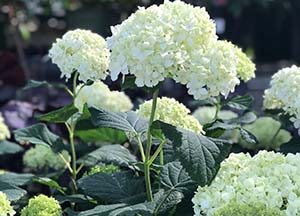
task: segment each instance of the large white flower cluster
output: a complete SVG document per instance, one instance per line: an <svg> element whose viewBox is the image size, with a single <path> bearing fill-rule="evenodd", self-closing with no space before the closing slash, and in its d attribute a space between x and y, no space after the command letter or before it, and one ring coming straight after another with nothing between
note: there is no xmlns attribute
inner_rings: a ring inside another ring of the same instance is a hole
<svg viewBox="0 0 300 216"><path fill-rule="evenodd" d="M272 76L271 83L271 87L265 91L264 98L264 107L268 109L282 109L290 115L294 117L290 119L294 122L294 127L299 129L299 135L300 133L300 67L294 66L287 68L282 69Z"/></svg>
<svg viewBox="0 0 300 216"><path fill-rule="evenodd" d="M299 178L300 166L300 155L289 154L285 156L279 153L261 151L253 157L248 154L241 153L239 154L231 154L230 157L221 164L221 169L210 186L199 187L193 199L195 216L204 215L213 216L221 209L231 203L244 204L256 206L257 204L265 206L266 209L276 209L285 215L290 216L295 216L300 214L300 182Z"/></svg>
<svg viewBox="0 0 300 216"><path fill-rule="evenodd" d="M240 83L239 77L245 81L255 76L254 75L255 66L240 49L228 42L217 40L215 25L204 8L194 7L179 0L172 2L167 0L159 6L154 5L146 9L142 7L121 24L112 28L112 36L107 39L108 47L111 51L109 68L113 80L117 79L119 74L133 74L136 78L135 83L139 86L153 87L166 78L169 77L182 84L187 84L190 93L197 99L202 99L221 94L225 96L231 91L233 91L235 86Z"/></svg>
<svg viewBox="0 0 300 216"><path fill-rule="evenodd" d="M175 126L193 131L197 133L204 133L203 129L202 131L202 126L194 116L190 115L190 110L181 103L172 98L163 97L157 99L157 105L155 114L154 119L156 120L160 120L164 122ZM152 101L153 100L149 100L140 105L138 110L137 111L139 115L149 118L151 113Z"/></svg>
<svg viewBox="0 0 300 216"><path fill-rule="evenodd" d="M0 112L0 141L4 140L8 138L10 138L10 132L7 126L4 121L3 117L2 116Z"/></svg>
<svg viewBox="0 0 300 216"><path fill-rule="evenodd" d="M86 30L76 29L77 30L68 31L61 39L57 39L55 43L53 43L52 47L49 51L49 55L53 63L57 64L57 65L61 71L61 77L66 77L68 80L76 70L79 74L79 80L85 82L89 80L94 80L105 79L108 73L107 73L109 57L109 50L107 49L105 40L99 35L90 31Z"/></svg>
<svg viewBox="0 0 300 216"><path fill-rule="evenodd" d="M77 89L78 93L75 99L74 104L79 110L81 113L83 110L84 104L88 104L87 105L105 109L114 112L124 112L128 111L132 109L133 105L129 97L123 92L115 91L111 91L106 84L105 84L101 81L96 81L91 85L87 86L83 86L83 88L80 84Z"/></svg>

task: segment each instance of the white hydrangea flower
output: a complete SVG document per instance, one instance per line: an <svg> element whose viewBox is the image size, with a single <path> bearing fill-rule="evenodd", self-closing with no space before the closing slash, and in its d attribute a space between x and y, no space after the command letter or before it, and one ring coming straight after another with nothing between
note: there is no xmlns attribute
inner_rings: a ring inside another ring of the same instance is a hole
<svg viewBox="0 0 300 216"><path fill-rule="evenodd" d="M94 80L105 79L108 73L107 73L109 57L109 50L107 49L105 40L99 35L88 30L76 29L77 30L68 31L61 39L57 39L55 43L53 43L52 47L49 51L49 55L53 63L57 64L57 65L61 71L61 77L66 77L64 78L69 79L74 71L77 71L79 74L79 80L85 82L89 80Z"/></svg>
<svg viewBox="0 0 300 216"><path fill-rule="evenodd" d="M197 133L204 133L202 126L194 116L190 115L190 110L185 106L181 103L172 98L163 97L157 99L157 105L155 114L154 119L156 120L160 120L164 122L175 126L193 131ZM140 105L138 110L137 111L139 115L149 118L151 114L152 102L152 100L149 100Z"/></svg>
<svg viewBox="0 0 300 216"><path fill-rule="evenodd" d="M215 25L204 8L194 7L181 1L170 2L166 0L163 4L150 6L148 9L140 8L126 20L122 24L112 27L112 36L107 39L108 47L111 51L110 62L109 68L111 72L112 79L116 80L119 74L134 74L136 78L136 82L137 86L143 86L152 87L156 85L166 77L170 76L173 77L176 70L178 75L189 73L192 62L195 55L194 51L206 49L206 44L211 40L217 40Z"/></svg>
<svg viewBox="0 0 300 216"><path fill-rule="evenodd" d="M84 105L86 103L90 106L98 107L101 108L114 112L124 112L128 111L132 109L133 105L129 97L123 92L116 91L112 91L101 81L96 81L91 85L82 87L80 84L77 89L78 92L79 90L78 94L75 99L74 104L79 110L81 112L83 111Z"/></svg>
<svg viewBox="0 0 300 216"><path fill-rule="evenodd" d="M264 98L264 107L268 109L282 109L290 115L294 117L290 121L294 122L294 126L299 129L299 135L300 133L300 68L294 65L291 67L282 69L272 76L271 83L271 87L265 91Z"/></svg>
<svg viewBox="0 0 300 216"><path fill-rule="evenodd" d="M259 203L263 205L267 208L277 209L286 215L291 216L295 216L300 214L300 209L299 205L300 197L300 182L298 177L300 170L300 154L289 154L285 156L279 153L260 151L258 154L252 157L248 154L241 153L239 154L231 154L230 157L221 164L221 169L210 186L199 187L193 199L195 216L204 215L213 216L216 211L224 207L231 202L243 204L251 204Z"/></svg>
<svg viewBox="0 0 300 216"><path fill-rule="evenodd" d="M0 141L4 140L8 138L10 138L10 132L7 126L4 121L3 117L2 116L0 112Z"/></svg>

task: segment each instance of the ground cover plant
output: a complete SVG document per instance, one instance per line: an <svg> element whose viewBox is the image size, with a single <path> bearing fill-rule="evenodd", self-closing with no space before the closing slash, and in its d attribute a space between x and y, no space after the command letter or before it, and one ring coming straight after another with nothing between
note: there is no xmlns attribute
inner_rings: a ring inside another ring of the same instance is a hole
<svg viewBox="0 0 300 216"><path fill-rule="evenodd" d="M22 91L43 87L63 89L73 98L71 103L52 112L36 115L38 123L14 131L12 136L0 117L0 155L23 153L23 163L26 168L25 173L15 173L5 170L0 171L0 215L43 216L69 215L74 216L157 215L206 215L210 216L249 215L300 215L299 202L300 198L298 177L299 169L299 154L292 154L298 135L292 136L291 127L300 128L300 117L299 90L300 68L295 66L281 70L273 76L270 89L266 90L264 100L265 117L258 118L251 110L252 97L248 94L231 96L236 86L255 77L255 66L242 50L231 42L218 39L215 25L204 8L192 6L181 1L166 1L162 4L139 9L120 24L113 27L111 36L105 39L89 30L77 29L69 31L55 41L49 51L50 60L57 65L66 84L30 80ZM200 106L193 114L184 104L160 94L160 88L165 79L172 79L176 82L186 86L188 92ZM112 90L104 83L108 79L121 81L122 89L138 88L152 96L134 108L134 104L124 92ZM62 125L69 136L58 135L51 130L51 125ZM43 186L43 193L34 190L37 185Z"/></svg>

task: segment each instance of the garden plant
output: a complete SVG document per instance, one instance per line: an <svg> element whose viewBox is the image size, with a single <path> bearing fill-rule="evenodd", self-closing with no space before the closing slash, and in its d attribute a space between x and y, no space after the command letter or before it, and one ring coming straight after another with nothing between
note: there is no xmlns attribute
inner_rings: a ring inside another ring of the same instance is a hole
<svg viewBox="0 0 300 216"><path fill-rule="evenodd" d="M139 9L120 24L111 28L111 36L105 39L89 30L77 29L69 31L55 41L49 51L50 60L58 67L66 84L30 80L22 91L37 88L55 88L65 90L72 99L72 103L48 113L36 115L37 124L10 132L0 117L0 155L23 153L24 173L16 173L5 170L0 170L0 216L59 216L63 215L84 216L187 215L228 216L273 216L282 215L295 216L300 214L300 155L290 152L298 137L293 128L300 129L300 68L294 66L282 69L272 77L271 85L264 95L264 117L257 117L251 109L252 99L250 95L232 95L236 86L255 77L255 65L240 48L228 41L218 39L215 24L204 8L193 6L178 0L173 2L167 0L162 4ZM167 78L185 86L187 91L200 106L194 112L178 101L160 94L160 89ZM145 92L152 97L136 106L124 92L111 90L104 82L108 80L118 81L124 90L135 88ZM50 129L54 123L63 127L69 136L59 135ZM43 193L38 193L33 189L38 185L43 187Z"/></svg>

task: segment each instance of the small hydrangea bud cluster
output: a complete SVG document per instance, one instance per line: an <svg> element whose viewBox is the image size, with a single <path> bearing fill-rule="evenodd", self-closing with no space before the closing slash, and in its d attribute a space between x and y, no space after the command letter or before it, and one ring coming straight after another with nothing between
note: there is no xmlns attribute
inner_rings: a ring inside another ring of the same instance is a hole
<svg viewBox="0 0 300 216"><path fill-rule="evenodd" d="M126 20L122 23L112 28L112 36L107 39L108 47L111 51L109 68L111 72L111 76L113 80L117 79L119 74L133 74L136 78L135 84L140 87L144 86L151 87L155 86L167 77L171 77L176 81L182 84L186 84L189 90L187 91L197 99L204 99L210 97L217 96L220 94L226 96L240 83L240 79L247 81L255 76L255 66L251 61L239 48L228 42L217 40L216 29L215 25L204 8L198 7L194 7L181 1L177 1L171 2L167 0L162 4L150 6L148 9L140 8Z"/></svg>
<svg viewBox="0 0 300 216"><path fill-rule="evenodd" d="M202 127L198 120L191 115L190 114L190 110L181 103L172 98L162 97L163 98L158 98L157 103L156 111L155 113L154 120L160 120L166 123L196 132L197 133L203 133ZM137 111L139 115L149 118L151 113L152 104L152 100L148 101L147 101L140 105L139 109Z"/></svg>
<svg viewBox="0 0 300 216"><path fill-rule="evenodd" d="M278 149L281 145L290 141L292 137L290 133L291 132L289 132L283 129L279 129L281 128L281 123L269 117L262 117L257 119L254 123L247 125L243 127L250 132L257 138L258 142L257 144L250 144L245 141L241 139L239 144L243 147L247 149L254 150L261 150L259 149L268 150L274 150Z"/></svg>
<svg viewBox="0 0 300 216"><path fill-rule="evenodd" d="M300 80L300 67L294 66L287 68L282 69L272 76L271 83L271 87L265 91L264 98L264 107L268 109L282 109L294 118L290 119L294 124L295 128L299 129L299 135L300 133L300 84L299 86Z"/></svg>
<svg viewBox="0 0 300 216"><path fill-rule="evenodd" d="M79 110L81 112L83 111L84 105L84 104L88 103L88 106L93 106L97 108L101 108L114 112L124 112L128 111L132 109L133 105L129 97L123 92L116 91L112 91L101 81L96 81L91 85L82 87L80 84L78 87L78 93L75 99L74 104Z"/></svg>
<svg viewBox="0 0 300 216"><path fill-rule="evenodd" d="M63 213L59 204L57 200L51 197L48 197L44 195L40 195L30 199L28 205L22 209L21 214L21 216L40 216L38 215L45 216L62 216L62 212Z"/></svg>
<svg viewBox="0 0 300 216"><path fill-rule="evenodd" d="M10 201L7 199L6 194L0 191L0 215L3 216L12 216L16 214L14 213L16 213L11 205Z"/></svg>
<svg viewBox="0 0 300 216"><path fill-rule="evenodd" d="M7 126L4 121L3 117L2 116L0 112L0 141L4 140L8 138L10 138L10 132Z"/></svg>
<svg viewBox="0 0 300 216"><path fill-rule="evenodd" d="M231 154L229 158L222 163L220 170L216 177L210 186L199 187L192 201L194 204L194 211L196 216L204 215L213 216L223 208L235 208L236 205L243 205L247 204L251 206L259 205L267 209L272 209L278 213L273 215L279 215L279 212L289 216L300 215L300 207L299 203L300 197L300 183L299 179L300 165L300 155L289 154L285 156L279 153L261 151L252 157L248 154L241 153L237 154ZM226 206L232 202L237 204Z"/></svg>
<svg viewBox="0 0 300 216"><path fill-rule="evenodd" d="M62 170L66 168L66 165L64 161L69 162L71 161L71 158L69 154L66 150L61 151L61 156L58 154L53 152L51 148L41 145L36 145L36 146L32 148L27 151L26 152L23 157L23 161L26 167L30 168L34 170L42 170L46 168L48 168L56 170ZM64 160L60 157L63 156Z"/></svg>
<svg viewBox="0 0 300 216"><path fill-rule="evenodd" d="M49 51L49 55L53 62L58 66L61 71L61 77L70 78L72 74L76 71L79 73L79 80L85 82L89 80L94 80L105 79L108 73L107 72L109 55L109 51L106 47L106 41L99 35L87 30L75 29L77 30L69 31L61 38L57 39L55 43L53 43L52 47Z"/></svg>
<svg viewBox="0 0 300 216"><path fill-rule="evenodd" d="M120 171L120 168L118 166L111 164L109 165L101 166L97 166L93 167L87 172L83 175L85 176L89 176L97 173L106 173L110 174L115 173Z"/></svg>

